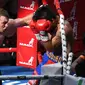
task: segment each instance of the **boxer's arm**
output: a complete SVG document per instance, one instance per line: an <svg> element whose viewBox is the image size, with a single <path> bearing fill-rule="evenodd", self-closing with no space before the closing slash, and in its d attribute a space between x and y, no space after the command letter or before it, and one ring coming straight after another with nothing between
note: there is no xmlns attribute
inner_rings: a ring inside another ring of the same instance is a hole
<svg viewBox="0 0 85 85"><path fill-rule="evenodd" d="M13 35L16 31L17 28L20 27L24 26L29 25L30 22L32 18L33 14L31 14L27 16L22 18L13 19L9 19L8 26L4 33L6 37L7 36L8 37L13 36Z"/></svg>
<svg viewBox="0 0 85 85"><path fill-rule="evenodd" d="M13 20L13 23L9 23L12 24L16 27L25 26L25 25L29 25L30 21L32 20L33 14L34 13L30 14L22 18L18 18Z"/></svg>
<svg viewBox="0 0 85 85"><path fill-rule="evenodd" d="M44 42L43 44L46 49L46 50L50 50L50 52L53 48L57 47L56 48L60 45L61 45L61 35L60 28L58 28L58 29L55 36L47 42ZM68 48L68 52L71 48L72 50L73 38L73 34L71 33L73 33L71 25L70 26L69 22L66 22L65 24L64 31L65 29L65 34L67 42L71 43L70 44ZM50 34L50 36L51 36L51 35Z"/></svg>

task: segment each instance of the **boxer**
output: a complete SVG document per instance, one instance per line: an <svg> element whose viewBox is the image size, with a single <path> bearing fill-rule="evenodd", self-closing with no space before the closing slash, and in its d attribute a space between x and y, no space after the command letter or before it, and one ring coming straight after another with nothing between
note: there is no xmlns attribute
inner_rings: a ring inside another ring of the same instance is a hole
<svg viewBox="0 0 85 85"><path fill-rule="evenodd" d="M2 44L5 36L8 37L10 37L14 35L16 31L17 28L23 26L27 25L26 26L30 23L31 18L32 20L33 13L29 15L26 16L26 17L14 19L9 19L9 15L6 10L5 10L2 8L0 8L0 44Z"/></svg>
<svg viewBox="0 0 85 85"><path fill-rule="evenodd" d="M40 6L38 10L37 10L33 16L32 21L29 23L31 24L29 24L33 31L35 35L39 35L37 36L36 37L40 43L44 46L45 50L46 50L42 56L42 61L37 67L34 71L33 75L40 75L41 73L41 66L47 64L58 63L58 62L62 63L62 46L60 30L60 25L59 16L57 12L55 15L55 13L51 11L48 5L44 5ZM65 20L65 24L64 27L65 33L67 44L67 54L72 50L73 40L73 33L72 28L69 22ZM36 85L37 81L38 80L29 80L27 84L28 85Z"/></svg>

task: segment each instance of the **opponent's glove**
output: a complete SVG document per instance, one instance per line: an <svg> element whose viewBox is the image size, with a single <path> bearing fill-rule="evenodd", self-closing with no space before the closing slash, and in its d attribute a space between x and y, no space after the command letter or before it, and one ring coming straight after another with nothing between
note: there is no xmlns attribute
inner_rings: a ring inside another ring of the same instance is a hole
<svg viewBox="0 0 85 85"><path fill-rule="evenodd" d="M38 31L49 31L51 27L51 21L44 19L40 19L36 21L36 27Z"/></svg>
<svg viewBox="0 0 85 85"><path fill-rule="evenodd" d="M48 33L49 29L50 31L51 26L51 22L49 20L43 19L39 19L38 21L37 19L36 25L36 29L39 31L40 35L41 41L46 42L49 40Z"/></svg>
<svg viewBox="0 0 85 85"><path fill-rule="evenodd" d="M36 26L36 21L32 20L31 21L29 25L31 29L35 35L37 40L40 40L40 35L38 29L37 31L35 24Z"/></svg>

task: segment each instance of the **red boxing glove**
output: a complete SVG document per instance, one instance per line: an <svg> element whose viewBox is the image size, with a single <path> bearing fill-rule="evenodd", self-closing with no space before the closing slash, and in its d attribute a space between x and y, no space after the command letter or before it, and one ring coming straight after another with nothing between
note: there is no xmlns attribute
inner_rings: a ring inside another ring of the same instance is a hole
<svg viewBox="0 0 85 85"><path fill-rule="evenodd" d="M39 39L40 41L40 37L39 32L36 28L35 25L36 27L36 21L31 20L30 24L29 25L35 35L38 41Z"/></svg>
<svg viewBox="0 0 85 85"><path fill-rule="evenodd" d="M51 27L51 21L44 19L39 19L38 21L37 19L36 26L37 30L40 31L49 31Z"/></svg>
<svg viewBox="0 0 85 85"><path fill-rule="evenodd" d="M32 30L34 33L38 33L38 31L35 27L36 23L36 21L32 20L31 21L29 25Z"/></svg>
<svg viewBox="0 0 85 85"><path fill-rule="evenodd" d="M44 19L40 19L36 21L34 21L32 20L29 25L32 30L34 33L37 39L42 41L45 42L49 40L48 33L46 33L50 30L51 26L51 22L48 20Z"/></svg>

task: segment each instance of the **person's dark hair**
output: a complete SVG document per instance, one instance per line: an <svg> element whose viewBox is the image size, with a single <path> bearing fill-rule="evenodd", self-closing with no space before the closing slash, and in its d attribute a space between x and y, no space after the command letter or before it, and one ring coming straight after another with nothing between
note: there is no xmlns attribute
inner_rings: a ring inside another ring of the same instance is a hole
<svg viewBox="0 0 85 85"><path fill-rule="evenodd" d="M33 20L43 19L41 18L46 19L52 21L52 19L56 19L56 13L54 13L48 5L43 5L43 6L38 8L35 13L33 17Z"/></svg>
<svg viewBox="0 0 85 85"><path fill-rule="evenodd" d="M0 16L7 16L5 17L9 18L9 15L7 11L2 8L0 8Z"/></svg>

